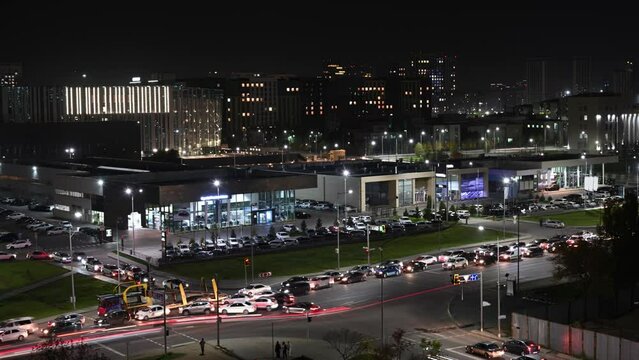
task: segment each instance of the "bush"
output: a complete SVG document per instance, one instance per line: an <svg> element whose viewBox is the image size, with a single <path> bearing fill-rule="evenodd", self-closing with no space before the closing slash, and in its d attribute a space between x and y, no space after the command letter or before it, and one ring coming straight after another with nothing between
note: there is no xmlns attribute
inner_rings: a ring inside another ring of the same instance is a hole
<svg viewBox="0 0 639 360"><path fill-rule="evenodd" d="M455 212L456 212L456 208L455 205L451 205L450 207L450 211Z"/></svg>
<svg viewBox="0 0 639 360"><path fill-rule="evenodd" d="M323 226L321 218L317 218L316 225L316 229L318 229L322 227Z"/></svg>
<svg viewBox="0 0 639 360"><path fill-rule="evenodd" d="M269 229L269 232L268 233L270 237L275 237L276 235L276 231L273 225L271 225Z"/></svg>
<svg viewBox="0 0 639 360"><path fill-rule="evenodd" d="M232 238L236 238L236 234L234 229L231 229L230 237Z"/></svg>
<svg viewBox="0 0 639 360"><path fill-rule="evenodd" d="M408 210L406 208L403 213L403 216L409 216Z"/></svg>
<svg viewBox="0 0 639 360"><path fill-rule="evenodd" d="M546 202L546 199L544 195L543 194L539 197L539 201L542 202Z"/></svg>
<svg viewBox="0 0 639 360"><path fill-rule="evenodd" d="M552 196L548 196L547 199L548 203L549 202L553 200Z"/></svg>
<svg viewBox="0 0 639 360"><path fill-rule="evenodd" d="M307 229L307 225L305 220L303 220L301 224L301 231L304 233L306 233Z"/></svg>

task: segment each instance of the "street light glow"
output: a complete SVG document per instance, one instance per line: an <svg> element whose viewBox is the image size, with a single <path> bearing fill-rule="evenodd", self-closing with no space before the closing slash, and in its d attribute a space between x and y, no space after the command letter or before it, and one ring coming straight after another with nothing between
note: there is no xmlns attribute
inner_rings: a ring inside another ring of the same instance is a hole
<svg viewBox="0 0 639 360"><path fill-rule="evenodd" d="M129 195L133 192L132 191L131 188L126 188L125 193Z"/></svg>
<svg viewBox="0 0 639 360"><path fill-rule="evenodd" d="M76 211L74 215L76 219L77 218L80 219L78 218L82 217L82 213L78 211Z"/></svg>
<svg viewBox="0 0 639 360"><path fill-rule="evenodd" d="M104 185L104 181L101 179L100 178L97 182L99 186L100 186Z"/></svg>
<svg viewBox="0 0 639 360"><path fill-rule="evenodd" d="M483 226L479 226L478 229L479 231L483 231L484 229L484 227Z"/></svg>
<svg viewBox="0 0 639 360"><path fill-rule="evenodd" d="M215 181L214 179L213 185L217 187L221 186L220 185L220 181L216 179Z"/></svg>
<svg viewBox="0 0 639 360"><path fill-rule="evenodd" d="M503 182L504 184L508 184L510 183L510 179L508 178L503 178Z"/></svg>
<svg viewBox="0 0 639 360"><path fill-rule="evenodd" d="M348 177L350 175L350 171L345 169L346 170L343 170L342 174L344 175L342 176Z"/></svg>
<svg viewBox="0 0 639 360"><path fill-rule="evenodd" d="M372 140L374 141L371 141L371 145L374 146L376 145L376 141Z"/></svg>

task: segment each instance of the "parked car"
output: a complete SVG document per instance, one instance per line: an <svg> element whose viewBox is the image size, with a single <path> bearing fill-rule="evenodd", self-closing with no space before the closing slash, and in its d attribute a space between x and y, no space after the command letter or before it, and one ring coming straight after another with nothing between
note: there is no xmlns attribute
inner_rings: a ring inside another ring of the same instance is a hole
<svg viewBox="0 0 639 360"><path fill-rule="evenodd" d="M503 345L503 350L510 353L524 355L532 354L536 354L540 352L540 346L533 341L527 340L512 339L507 341Z"/></svg>
<svg viewBox="0 0 639 360"><path fill-rule="evenodd" d="M194 302L178 308L179 314L183 315L188 316L192 314L202 314L207 315L211 313L214 308L208 301L194 301Z"/></svg>
<svg viewBox="0 0 639 360"><path fill-rule="evenodd" d="M8 328L6 329L0 329L0 344L15 341L22 341L28 337L27 331L22 329L16 328Z"/></svg>
<svg viewBox="0 0 639 360"><path fill-rule="evenodd" d="M32 246L31 241L27 239L25 240L16 240L6 245L6 249L8 250L24 248L27 248Z"/></svg>
<svg viewBox="0 0 639 360"><path fill-rule="evenodd" d="M466 351L471 354L477 355L488 358L492 358L501 357L504 355L504 351L495 343L487 342L480 342L482 343L477 343L473 345L466 346Z"/></svg>
<svg viewBox="0 0 639 360"><path fill-rule="evenodd" d="M17 212L6 216L6 219L9 220L17 220L21 218L26 216L26 215L22 213Z"/></svg>
<svg viewBox="0 0 639 360"><path fill-rule="evenodd" d="M108 326L119 325L123 325L129 322L130 318L129 313L125 310L116 310L107 313L99 317L94 320L94 324L99 327Z"/></svg>
<svg viewBox="0 0 639 360"><path fill-rule="evenodd" d="M232 314L242 314L247 315L247 314L256 312L257 309L255 305L254 305L249 302L241 302L237 303L229 304L220 306L220 312L225 315Z"/></svg>
<svg viewBox="0 0 639 360"><path fill-rule="evenodd" d="M165 313L167 316L170 312L170 309L164 307L160 305L151 305L153 306L143 308L138 310L135 314L135 318L138 320L150 320L148 319L163 317Z"/></svg>
<svg viewBox="0 0 639 360"><path fill-rule="evenodd" d="M264 309L268 311L271 311L276 309L280 307L277 300L273 298L269 297L260 297L251 301L251 302L256 308L257 309Z"/></svg>
<svg viewBox="0 0 639 360"><path fill-rule="evenodd" d="M290 238L288 232L277 232L276 235L276 239L281 240L287 239Z"/></svg>
<svg viewBox="0 0 639 360"><path fill-rule="evenodd" d="M470 214L469 210L458 210L457 209L456 214L459 219L465 219L470 218Z"/></svg>
<svg viewBox="0 0 639 360"><path fill-rule="evenodd" d="M33 260L50 260L52 257L52 255L44 251L33 251L32 253L28 254L27 253L27 258L29 258Z"/></svg>
<svg viewBox="0 0 639 360"><path fill-rule="evenodd" d="M269 285L259 284L249 284L248 286L238 291L238 294L250 296L249 297L255 296L259 296L262 293L267 291L271 291L271 287Z"/></svg>
<svg viewBox="0 0 639 360"><path fill-rule="evenodd" d="M546 191L556 191L560 189L559 185L557 183L553 183L548 185L543 189Z"/></svg>
<svg viewBox="0 0 639 360"><path fill-rule="evenodd" d="M316 312L321 310L320 306L314 303L310 302L302 302L294 304L287 306L285 306L282 308L285 313L297 313Z"/></svg>
<svg viewBox="0 0 639 360"><path fill-rule="evenodd" d="M9 261L14 260L18 257L17 256L15 253L1 252L0 252L0 261Z"/></svg>
<svg viewBox="0 0 639 360"><path fill-rule="evenodd" d="M248 302L252 299L249 295L237 293L230 296L229 296L223 300L223 304L229 304L241 302Z"/></svg>
<svg viewBox="0 0 639 360"><path fill-rule="evenodd" d="M295 218L298 219L307 219L311 218L311 214L308 213L303 211L295 211Z"/></svg>
<svg viewBox="0 0 639 360"><path fill-rule="evenodd" d="M449 258L448 261L444 262L442 265L442 269L447 270L454 270L460 268L464 268L468 266L468 261L466 258L462 257L452 257L454 258Z"/></svg>

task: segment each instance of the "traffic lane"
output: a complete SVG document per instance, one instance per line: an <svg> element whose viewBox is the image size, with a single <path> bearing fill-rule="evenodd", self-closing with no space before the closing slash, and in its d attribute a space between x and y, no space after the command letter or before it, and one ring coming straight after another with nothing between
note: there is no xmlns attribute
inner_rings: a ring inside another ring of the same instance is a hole
<svg viewBox="0 0 639 360"><path fill-rule="evenodd" d="M556 235L560 235L571 234L579 230L575 228L567 227L566 228L558 229L546 227L540 227L537 223L522 221L519 225L519 232L522 237L526 235L533 237L533 239L538 238L550 238ZM483 226L488 229L499 231L504 231L504 221L471 218L473 221L469 221L469 225L479 226ZM511 218L507 218L505 222L505 231L516 235L517 232L517 223Z"/></svg>

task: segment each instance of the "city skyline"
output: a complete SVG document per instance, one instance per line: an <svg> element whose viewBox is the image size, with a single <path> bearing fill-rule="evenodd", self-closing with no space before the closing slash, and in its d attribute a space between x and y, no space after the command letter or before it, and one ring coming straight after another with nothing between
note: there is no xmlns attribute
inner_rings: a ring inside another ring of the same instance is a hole
<svg viewBox="0 0 639 360"><path fill-rule="evenodd" d="M46 5L26 11L24 4L10 2L4 6L14 15L1 25L3 32L13 34L6 41L0 62L18 62L24 64L24 82L32 84L63 84L81 80L82 73L97 82L121 83L133 76L154 73L173 73L180 77L201 77L239 72L283 73L310 76L320 74L323 63L330 60L343 64L370 65L381 76L391 65L404 61L415 53L436 53L459 56L459 91L485 90L493 82L512 83L525 79L527 58L544 58L551 62L549 91L572 87L572 61L574 56L589 56L592 60L592 86L598 88L604 81L611 81L613 71L622 66L623 60L638 55L631 48L617 47L616 43L631 43L632 30L623 16L583 10L579 13L558 9L551 15L541 11L522 14L516 12L488 11L455 13L438 9L420 9L417 5L400 9L361 8L355 4L343 5L333 12L332 7L316 9L310 14L295 8L252 6L250 10L220 8L224 16L209 15L207 11L198 12L188 8L165 11L133 6L123 12L117 7L94 14L80 12L71 5ZM590 26L595 22L615 21L615 28ZM18 27L27 31L15 32Z"/></svg>

